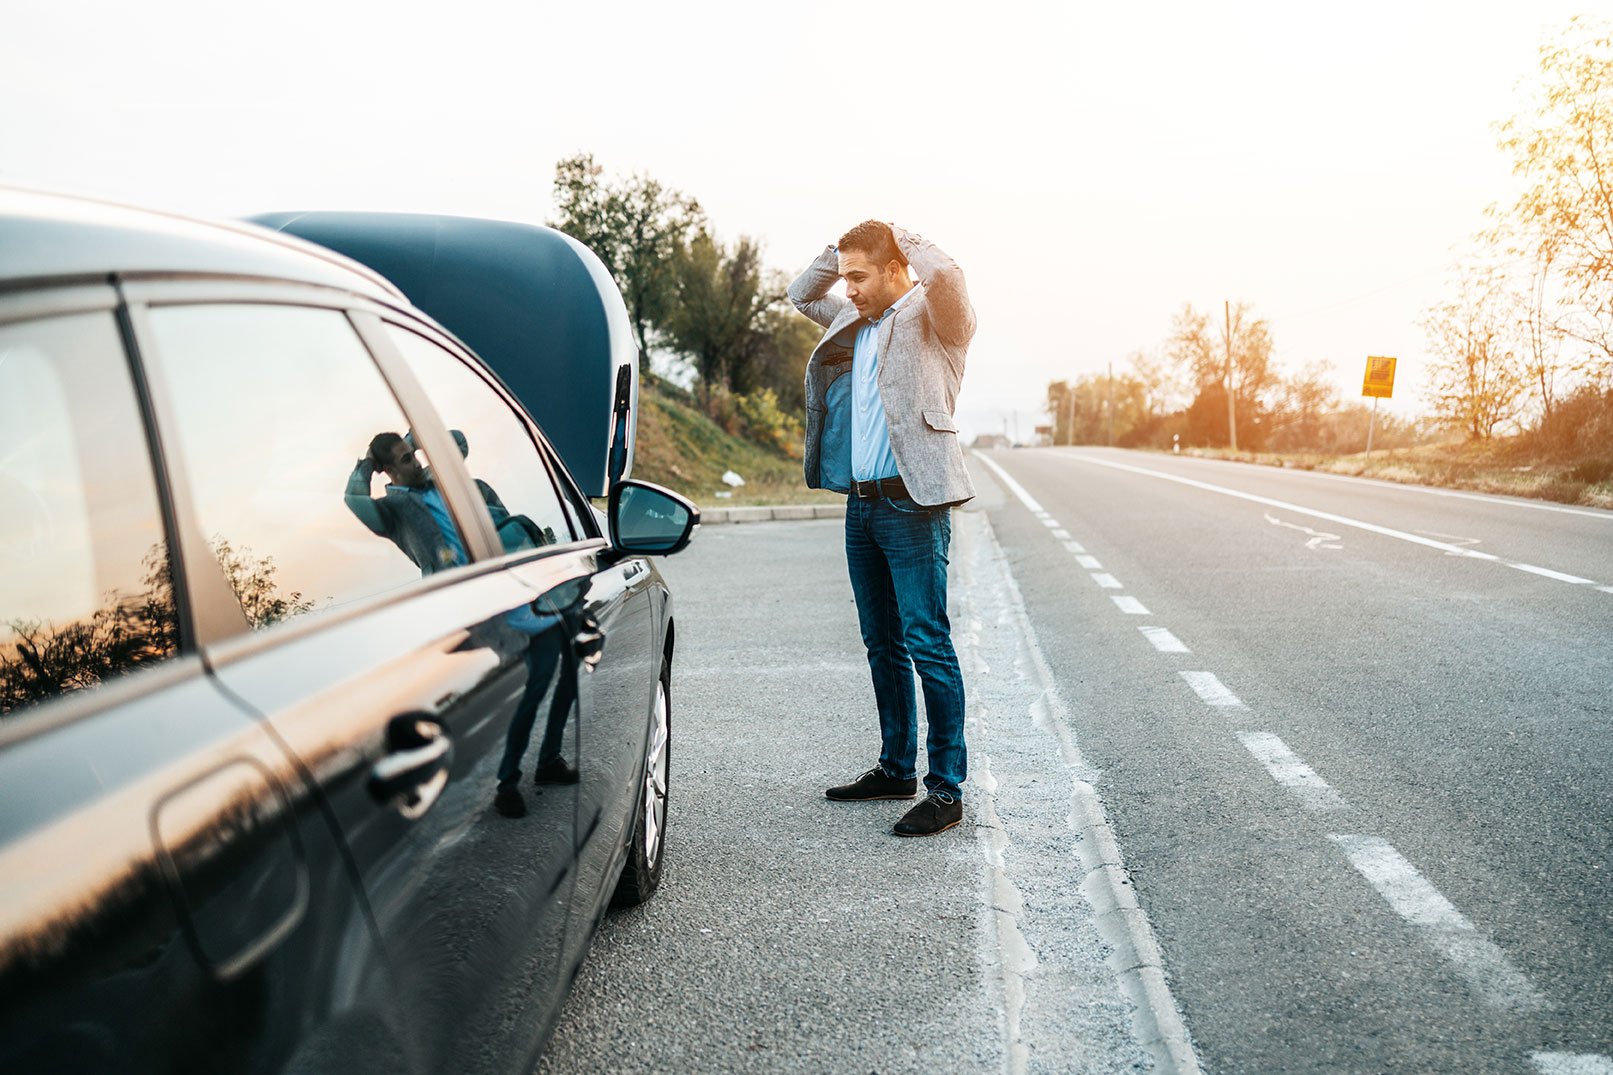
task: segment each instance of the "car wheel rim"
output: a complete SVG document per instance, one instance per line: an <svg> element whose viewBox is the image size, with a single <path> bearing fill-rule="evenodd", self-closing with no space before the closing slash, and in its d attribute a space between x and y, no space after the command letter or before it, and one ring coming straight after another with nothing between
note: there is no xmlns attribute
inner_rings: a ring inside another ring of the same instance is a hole
<svg viewBox="0 0 1613 1075"><path fill-rule="evenodd" d="M643 795L644 813L643 824L645 860L649 868L654 869L660 852L665 823L668 791L669 754L667 749L669 736L669 704L664 684L657 682L654 720L647 749Z"/></svg>

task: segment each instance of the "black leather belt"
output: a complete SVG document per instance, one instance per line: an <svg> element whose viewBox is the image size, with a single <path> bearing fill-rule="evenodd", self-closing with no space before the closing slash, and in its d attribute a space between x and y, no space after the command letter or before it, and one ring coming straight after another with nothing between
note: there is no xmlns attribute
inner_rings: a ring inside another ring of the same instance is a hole
<svg viewBox="0 0 1613 1075"><path fill-rule="evenodd" d="M862 499L873 499L881 496L910 498L908 491L899 476L865 481L852 480L850 495Z"/></svg>

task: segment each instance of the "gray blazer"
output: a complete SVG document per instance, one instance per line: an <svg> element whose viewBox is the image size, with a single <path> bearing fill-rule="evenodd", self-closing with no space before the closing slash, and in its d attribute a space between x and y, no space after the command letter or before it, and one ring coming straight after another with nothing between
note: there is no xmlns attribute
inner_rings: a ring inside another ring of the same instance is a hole
<svg viewBox="0 0 1613 1075"><path fill-rule="evenodd" d="M963 377L967 348L977 324L960 267L934 244L896 227L893 236L923 289L880 326L877 380L900 476L916 503L930 506L961 503L976 495L964 463L954 416L956 398ZM808 362L805 378L806 412L804 471L808 487L848 491L851 478L850 368L856 331L863 322L850 300L828 294L839 278L837 253L831 245L789 286L788 295L798 311L827 329Z"/></svg>

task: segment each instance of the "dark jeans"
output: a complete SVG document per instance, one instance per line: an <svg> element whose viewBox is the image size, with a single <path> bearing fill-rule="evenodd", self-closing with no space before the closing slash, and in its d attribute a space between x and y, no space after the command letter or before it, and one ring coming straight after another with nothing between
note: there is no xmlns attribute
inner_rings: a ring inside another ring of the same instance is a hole
<svg viewBox="0 0 1613 1075"><path fill-rule="evenodd" d="M928 729L926 742L929 767L925 788L961 798L967 767L964 733L965 699L961 670L951 640L947 604L947 569L950 538L950 508L923 508L906 498L848 498L845 530L847 562L873 682L882 735L881 769L902 780L916 777L917 715L913 678L915 667L922 685Z"/></svg>
<svg viewBox="0 0 1613 1075"><path fill-rule="evenodd" d="M521 776L520 762L529 744L537 712L558 670L559 676L551 702L536 760L537 768L560 756L564 727L578 696L577 672L574 662L561 660L561 648L567 636L563 630L551 629L531 639L526 652L527 681L507 732L505 748L498 771L499 788L512 788L518 786Z"/></svg>

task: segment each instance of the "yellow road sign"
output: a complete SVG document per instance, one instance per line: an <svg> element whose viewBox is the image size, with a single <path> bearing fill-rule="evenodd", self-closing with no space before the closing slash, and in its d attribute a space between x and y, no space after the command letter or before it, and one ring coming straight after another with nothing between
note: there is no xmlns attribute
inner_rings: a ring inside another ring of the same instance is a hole
<svg viewBox="0 0 1613 1075"><path fill-rule="evenodd" d="M1368 356L1363 382L1362 396L1366 397L1381 398L1392 398L1397 358L1382 356Z"/></svg>

